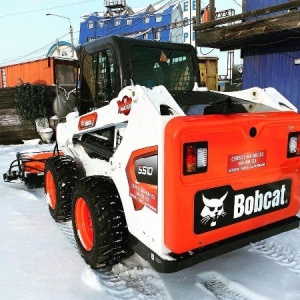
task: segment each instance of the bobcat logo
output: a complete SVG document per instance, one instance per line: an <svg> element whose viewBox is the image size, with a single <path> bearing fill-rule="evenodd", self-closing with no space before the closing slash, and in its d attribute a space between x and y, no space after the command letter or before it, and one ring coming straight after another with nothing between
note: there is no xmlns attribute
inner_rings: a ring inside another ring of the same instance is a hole
<svg viewBox="0 0 300 300"><path fill-rule="evenodd" d="M129 115L129 114L131 110L132 100L133 99L127 96L124 96L121 101L117 101L118 107L118 113L120 114Z"/></svg>
<svg viewBox="0 0 300 300"><path fill-rule="evenodd" d="M224 196L219 199L207 199L202 193L203 202L205 206L202 210L201 215L202 218L201 221L202 224L206 225L209 220L211 222L210 225L212 227L216 226L217 219L221 216L225 216L226 214L223 203L228 193L228 191Z"/></svg>

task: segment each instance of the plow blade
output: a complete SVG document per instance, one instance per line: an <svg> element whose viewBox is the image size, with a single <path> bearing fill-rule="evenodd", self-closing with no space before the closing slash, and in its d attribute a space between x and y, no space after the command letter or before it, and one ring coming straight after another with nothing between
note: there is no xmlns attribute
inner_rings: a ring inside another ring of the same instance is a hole
<svg viewBox="0 0 300 300"><path fill-rule="evenodd" d="M47 159L55 155L61 155L63 152L46 151L41 152L31 152L17 153L16 158L10 165L9 170L3 174L3 180L6 182L12 182L21 181L25 183L28 188L37 188L43 186L44 176L44 170Z"/></svg>

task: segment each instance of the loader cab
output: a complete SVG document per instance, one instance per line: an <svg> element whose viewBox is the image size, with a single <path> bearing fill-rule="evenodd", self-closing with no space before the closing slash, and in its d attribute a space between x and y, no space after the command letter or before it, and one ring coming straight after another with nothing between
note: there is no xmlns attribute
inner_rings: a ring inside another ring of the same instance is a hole
<svg viewBox="0 0 300 300"><path fill-rule="evenodd" d="M118 72L114 55L114 48L110 45L103 45L91 53L84 48L80 50L79 82L79 98L78 104L80 115L106 105L118 94L119 86L119 82L117 79Z"/></svg>
<svg viewBox="0 0 300 300"><path fill-rule="evenodd" d="M131 67L133 82L137 84L151 88L154 86L161 85L165 86L168 91L187 90L191 90L194 85L194 77L192 72L193 68L193 62L192 57L182 50L158 47L133 46L131 50Z"/></svg>
<svg viewBox="0 0 300 300"><path fill-rule="evenodd" d="M117 96L121 89L128 85L140 85L150 88L159 85L163 85L171 92L192 91L195 82L199 83L199 69L197 61L196 51L191 45L142 40L117 36L108 36L110 37L101 38L82 45L77 49L77 53L79 60L79 92L78 105L80 114L82 114L106 105Z"/></svg>

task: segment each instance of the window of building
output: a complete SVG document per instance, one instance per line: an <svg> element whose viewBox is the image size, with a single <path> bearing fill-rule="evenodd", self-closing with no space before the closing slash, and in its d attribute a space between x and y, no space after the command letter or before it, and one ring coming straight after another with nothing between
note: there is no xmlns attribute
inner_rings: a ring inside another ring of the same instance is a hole
<svg viewBox="0 0 300 300"><path fill-rule="evenodd" d="M126 21L126 25L132 25L132 19L127 19Z"/></svg>
<svg viewBox="0 0 300 300"><path fill-rule="evenodd" d="M98 27L103 28L104 26L104 22L103 21L99 21L98 23Z"/></svg>
<svg viewBox="0 0 300 300"><path fill-rule="evenodd" d="M89 21L88 24L88 29L90 29L94 28L94 22L93 21Z"/></svg>
<svg viewBox="0 0 300 300"><path fill-rule="evenodd" d="M156 30L154 34L154 39L156 40L160 40L161 36L161 32L158 30Z"/></svg>
<svg viewBox="0 0 300 300"><path fill-rule="evenodd" d="M144 19L144 23L147 24L150 22L150 18L149 17L145 17Z"/></svg>
<svg viewBox="0 0 300 300"><path fill-rule="evenodd" d="M156 16L155 21L157 22L161 22L162 20L162 16Z"/></svg>
<svg viewBox="0 0 300 300"><path fill-rule="evenodd" d="M148 40L148 33L144 33L143 35L143 39L146 40Z"/></svg>
<svg viewBox="0 0 300 300"><path fill-rule="evenodd" d="M87 42L89 42L93 40L93 38L91 37L87 37Z"/></svg>
<svg viewBox="0 0 300 300"><path fill-rule="evenodd" d="M115 19L114 24L114 26L119 26L121 23L121 19Z"/></svg>
<svg viewBox="0 0 300 300"><path fill-rule="evenodd" d="M189 20L186 16L183 21L184 26L188 26L189 24Z"/></svg>

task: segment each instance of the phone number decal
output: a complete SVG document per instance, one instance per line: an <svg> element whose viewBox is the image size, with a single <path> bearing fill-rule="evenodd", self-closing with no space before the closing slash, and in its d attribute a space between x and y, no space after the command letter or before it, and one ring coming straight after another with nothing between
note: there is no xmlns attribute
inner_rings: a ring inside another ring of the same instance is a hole
<svg viewBox="0 0 300 300"><path fill-rule="evenodd" d="M266 166L266 160L267 150L260 150L260 151L237 154L229 155L228 158L228 167L227 172L230 173L249 170L264 167Z"/></svg>

